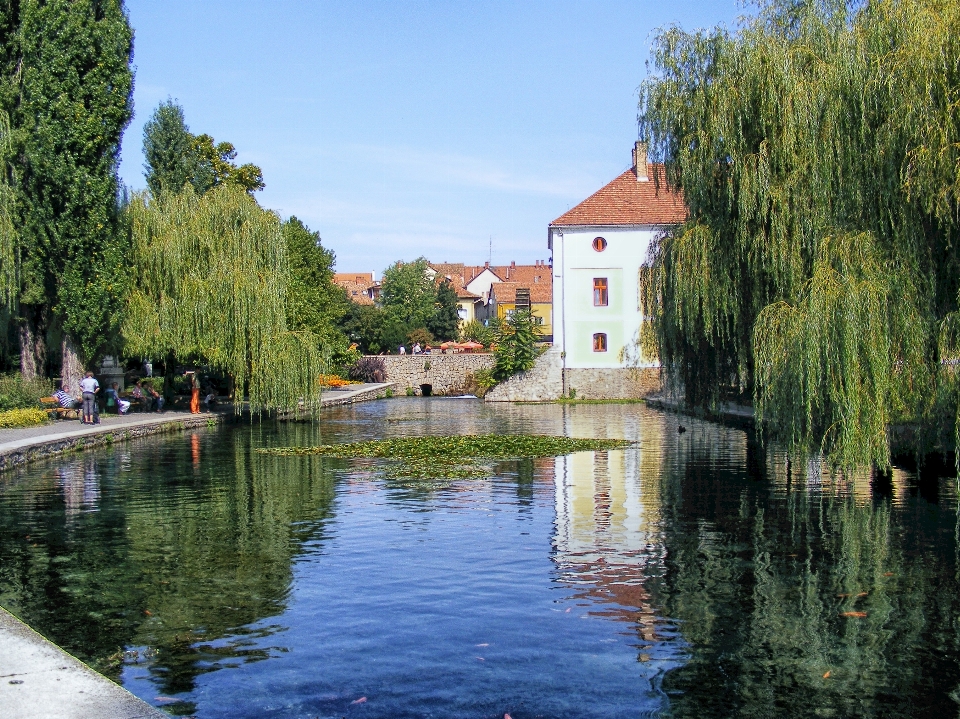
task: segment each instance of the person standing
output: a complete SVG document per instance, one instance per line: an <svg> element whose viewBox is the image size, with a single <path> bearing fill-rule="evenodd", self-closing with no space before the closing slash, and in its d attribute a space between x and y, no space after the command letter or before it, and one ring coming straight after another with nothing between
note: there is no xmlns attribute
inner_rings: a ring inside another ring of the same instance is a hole
<svg viewBox="0 0 960 719"><path fill-rule="evenodd" d="M190 410L192 414L200 414L200 383L198 373L194 371L185 373L190 378L191 388L191 393Z"/></svg>
<svg viewBox="0 0 960 719"><path fill-rule="evenodd" d="M95 424L94 419L96 395L100 387L98 382L94 377L92 372L88 371L80 382L82 393L83 416L82 423L87 424Z"/></svg>

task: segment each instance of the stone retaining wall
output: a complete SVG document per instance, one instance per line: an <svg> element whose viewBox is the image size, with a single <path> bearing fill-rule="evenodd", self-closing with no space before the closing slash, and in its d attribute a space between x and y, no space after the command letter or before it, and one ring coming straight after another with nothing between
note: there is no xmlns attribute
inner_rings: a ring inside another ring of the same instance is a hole
<svg viewBox="0 0 960 719"><path fill-rule="evenodd" d="M599 369L569 368L564 371L564 383L568 397L573 392L577 399L629 399L645 397L661 392L660 368L629 369L619 368Z"/></svg>
<svg viewBox="0 0 960 719"><path fill-rule="evenodd" d="M493 367L496 358L491 354L431 354L429 355L383 355L386 371L385 381L396 385L395 393L400 395L407 394L408 387L415 395L421 395L423 385L430 385L432 395L454 395L463 394L468 387L469 376L481 369L489 369Z"/></svg>
<svg viewBox="0 0 960 719"><path fill-rule="evenodd" d="M562 370L562 358L559 348L553 347L540 356L531 370L519 373L492 388L484 397L485 401L495 402L500 401L543 401L559 399L563 393Z"/></svg>

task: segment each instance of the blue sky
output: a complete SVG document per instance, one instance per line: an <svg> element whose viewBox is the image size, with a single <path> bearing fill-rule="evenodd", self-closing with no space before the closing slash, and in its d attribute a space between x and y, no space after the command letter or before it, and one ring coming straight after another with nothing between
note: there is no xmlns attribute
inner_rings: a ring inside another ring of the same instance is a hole
<svg viewBox="0 0 960 719"><path fill-rule="evenodd" d="M121 177L130 187L143 188L142 126L159 102L171 96L182 104L191 130L235 143L239 161L261 165L267 187L257 199L286 218L294 214L320 233L324 244L336 251L340 271L380 271L393 261L424 255L435 261L485 262L491 236L493 263L547 259L546 224L630 166L630 150L636 137L637 93L656 28L676 23L687 29L734 23L742 10L735 0L711 3L634 1L412 2L127 0L135 34L135 115L123 142Z"/></svg>

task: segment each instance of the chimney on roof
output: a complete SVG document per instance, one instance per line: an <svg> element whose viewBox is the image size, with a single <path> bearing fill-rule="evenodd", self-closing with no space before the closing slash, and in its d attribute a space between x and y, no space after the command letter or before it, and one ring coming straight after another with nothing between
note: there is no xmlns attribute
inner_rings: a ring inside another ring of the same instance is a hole
<svg viewBox="0 0 960 719"><path fill-rule="evenodd" d="M511 269L515 269L516 265L516 263L517 262L513 261L511 263Z"/></svg>
<svg viewBox="0 0 960 719"><path fill-rule="evenodd" d="M485 268L489 268L490 267L490 263L491 262L487 261L485 263Z"/></svg>
<svg viewBox="0 0 960 719"><path fill-rule="evenodd" d="M644 182L649 181L647 163L647 144L641 141L637 141L633 150L633 159L634 169L638 182Z"/></svg>

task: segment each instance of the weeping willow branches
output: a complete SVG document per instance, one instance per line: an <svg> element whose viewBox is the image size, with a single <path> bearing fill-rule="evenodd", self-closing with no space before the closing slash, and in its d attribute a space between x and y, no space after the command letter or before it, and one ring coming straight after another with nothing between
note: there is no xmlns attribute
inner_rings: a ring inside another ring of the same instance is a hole
<svg viewBox="0 0 960 719"><path fill-rule="evenodd" d="M286 330L286 286L289 278L285 242L277 216L263 209L241 189L225 185L198 197L188 188L179 194L165 194L153 199L145 194L134 197L129 210L136 264L122 332L128 352L135 355L197 358L232 375L241 391L247 385L252 410L294 408L301 400L309 404L317 397L317 376L324 370L316 336Z"/></svg>
<svg viewBox="0 0 960 719"><path fill-rule="evenodd" d="M787 439L794 448L824 448L837 463L889 462L887 427L895 421L931 426L943 420L943 388L955 373L941 362L945 323L960 303L960 251L954 240L960 194L960 5L942 0L881 0L861 5L854 15L842 2L769 3L734 34L722 29L692 35L671 27L655 41L651 75L641 90L641 124L650 144L666 161L669 181L682 190L690 211L688 224L654 244L649 265L642 273L645 315L652 317L658 353L668 374L684 388L690 403L714 405L726 390L753 393L768 430Z"/></svg>

